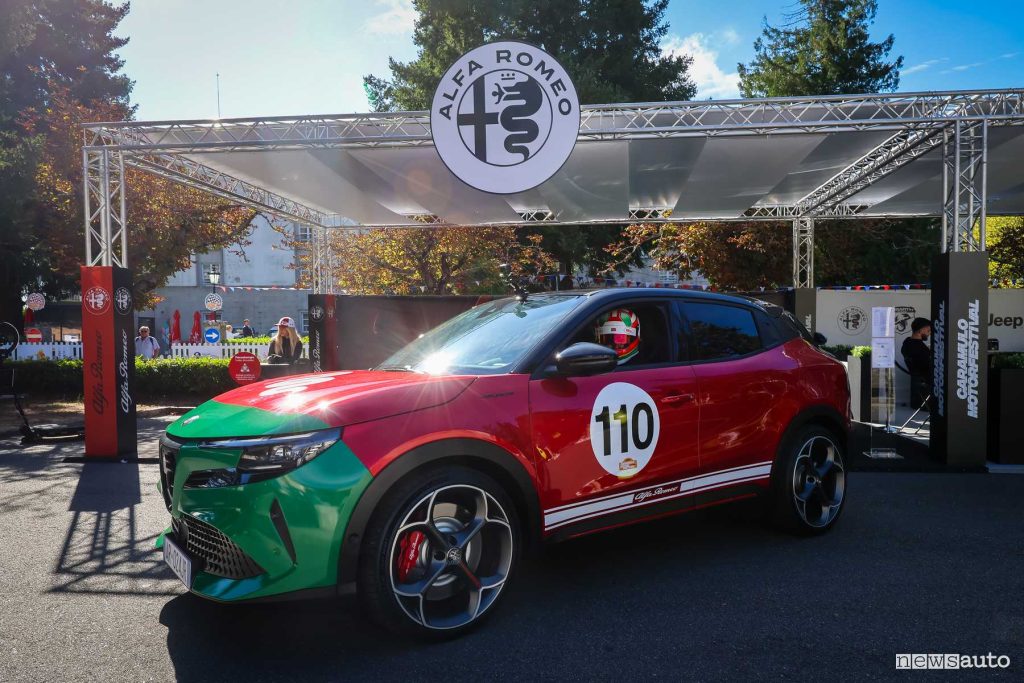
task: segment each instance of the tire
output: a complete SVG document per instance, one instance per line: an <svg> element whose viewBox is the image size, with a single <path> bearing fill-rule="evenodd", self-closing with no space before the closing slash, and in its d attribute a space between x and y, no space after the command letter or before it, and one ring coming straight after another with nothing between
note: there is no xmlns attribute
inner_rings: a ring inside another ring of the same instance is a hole
<svg viewBox="0 0 1024 683"><path fill-rule="evenodd" d="M826 532L835 525L845 505L847 484L842 440L831 431L819 425L806 425L785 439L779 450L772 472L769 505L771 517L776 526L786 531L801 535L814 535Z"/></svg>
<svg viewBox="0 0 1024 683"><path fill-rule="evenodd" d="M373 621L394 632L427 639L445 639L457 637L477 626L494 608L517 569L523 535L515 508L507 493L490 477L469 467L438 465L415 472L399 481L381 501L368 526L359 565L358 590L363 608Z"/></svg>

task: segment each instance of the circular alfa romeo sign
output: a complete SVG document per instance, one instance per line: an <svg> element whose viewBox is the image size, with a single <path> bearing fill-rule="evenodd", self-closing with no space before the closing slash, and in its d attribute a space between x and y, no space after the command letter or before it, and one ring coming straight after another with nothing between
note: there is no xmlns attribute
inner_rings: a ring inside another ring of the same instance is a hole
<svg viewBox="0 0 1024 683"><path fill-rule="evenodd" d="M501 41L478 47L461 56L443 76L435 92L430 114L432 135L436 150L447 167L466 184L489 193L510 194L534 188L553 176L567 160L575 144L580 124L579 102L575 88L567 72L553 57L535 46L515 41Z"/></svg>

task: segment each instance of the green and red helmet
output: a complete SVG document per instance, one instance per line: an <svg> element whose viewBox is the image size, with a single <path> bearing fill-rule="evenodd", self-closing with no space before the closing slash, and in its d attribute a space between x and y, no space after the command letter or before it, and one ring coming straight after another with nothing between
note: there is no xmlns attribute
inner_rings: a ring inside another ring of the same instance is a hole
<svg viewBox="0 0 1024 683"><path fill-rule="evenodd" d="M619 364L623 364L638 354L640 342L640 331L639 320L636 314L630 309L620 308L610 312L598 319L595 334L599 344L609 347L616 352Z"/></svg>

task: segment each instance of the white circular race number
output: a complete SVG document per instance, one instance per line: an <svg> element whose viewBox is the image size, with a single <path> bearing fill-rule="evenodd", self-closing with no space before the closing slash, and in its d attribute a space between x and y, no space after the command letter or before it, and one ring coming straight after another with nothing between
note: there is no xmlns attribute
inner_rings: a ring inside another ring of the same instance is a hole
<svg viewBox="0 0 1024 683"><path fill-rule="evenodd" d="M660 420L656 404L649 394L636 385L620 382L607 385L599 393L593 406L590 425L590 437L592 449L599 464L608 472L622 478L629 478L640 472L649 462L656 448L660 431Z"/></svg>

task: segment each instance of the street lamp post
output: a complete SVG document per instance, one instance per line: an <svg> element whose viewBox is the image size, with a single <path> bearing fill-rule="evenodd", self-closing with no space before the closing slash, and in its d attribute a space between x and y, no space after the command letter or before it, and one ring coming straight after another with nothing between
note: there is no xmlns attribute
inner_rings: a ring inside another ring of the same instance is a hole
<svg viewBox="0 0 1024 683"><path fill-rule="evenodd" d="M216 293L216 288L220 281L221 274L217 265L215 264L211 264L207 277L211 286L211 293ZM218 311L213 311L213 320L218 321Z"/></svg>

